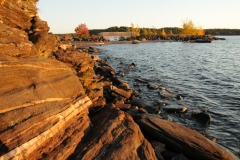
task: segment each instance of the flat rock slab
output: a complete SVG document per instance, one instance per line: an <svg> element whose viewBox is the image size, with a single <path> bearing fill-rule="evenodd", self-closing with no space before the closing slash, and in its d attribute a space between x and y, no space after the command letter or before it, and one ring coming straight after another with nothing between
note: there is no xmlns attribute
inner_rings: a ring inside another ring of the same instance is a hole
<svg viewBox="0 0 240 160"><path fill-rule="evenodd" d="M145 132L154 139L163 143L167 146L166 147L170 148L178 152L182 153L188 157L193 159L196 160L223 160L227 159L230 160L234 160L239 159L226 149L217 144L213 142L212 142L196 131L193 130L175 123L160 119L155 117L144 115L139 115L134 117L136 121Z"/></svg>

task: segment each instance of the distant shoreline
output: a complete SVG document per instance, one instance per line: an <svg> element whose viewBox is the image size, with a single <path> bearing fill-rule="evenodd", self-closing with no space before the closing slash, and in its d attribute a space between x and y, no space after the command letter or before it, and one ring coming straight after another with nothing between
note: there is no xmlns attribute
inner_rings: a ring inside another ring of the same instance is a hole
<svg viewBox="0 0 240 160"><path fill-rule="evenodd" d="M119 44L132 44L132 41L109 41L99 42L95 42L79 41L75 41L71 42L72 45L76 45L77 48L84 48L92 46L100 46L104 45ZM145 43L160 42L177 42L179 41L171 40L153 40L149 41L142 41L139 43Z"/></svg>

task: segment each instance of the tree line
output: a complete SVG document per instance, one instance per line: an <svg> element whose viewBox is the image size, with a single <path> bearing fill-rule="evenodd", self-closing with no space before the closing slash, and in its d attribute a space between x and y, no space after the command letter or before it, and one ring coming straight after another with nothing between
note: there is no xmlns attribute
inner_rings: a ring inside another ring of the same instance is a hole
<svg viewBox="0 0 240 160"><path fill-rule="evenodd" d="M149 35L153 35L157 33L158 35L160 34L162 30L164 30L166 34L181 34L182 32L182 28L178 27L165 27L163 28L157 28L159 29L153 28L140 28L140 34L143 35L144 35L144 33ZM240 29L221 29L215 28L217 29L202 29L205 31L205 35L240 35ZM127 28L129 27L120 27L114 26L116 27L110 27L106 29L95 29L89 30L90 35L96 35L101 32L127 32Z"/></svg>
<svg viewBox="0 0 240 160"><path fill-rule="evenodd" d="M90 38L94 40L95 39L99 39L98 34L102 32L131 32L133 37L146 36L144 37L162 36L162 37L174 35L189 35L193 36L198 35L196 36L209 35L240 35L240 29L204 29L203 30L201 26L197 26L191 21L193 20L184 20L186 21L182 21L182 27L177 27L151 28L139 28L138 25L134 25L132 22L130 27L124 26L113 26L106 29L97 29L89 30L86 24L82 24L78 25L75 29L75 34L71 34L71 36L67 34L65 34L63 38L67 40L71 37L76 37L84 39L85 38L89 39Z"/></svg>

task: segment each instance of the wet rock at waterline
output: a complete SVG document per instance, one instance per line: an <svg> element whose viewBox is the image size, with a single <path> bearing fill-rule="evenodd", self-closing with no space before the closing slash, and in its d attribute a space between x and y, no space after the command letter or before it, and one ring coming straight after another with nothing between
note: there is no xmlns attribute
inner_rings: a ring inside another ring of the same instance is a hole
<svg viewBox="0 0 240 160"><path fill-rule="evenodd" d="M147 110L143 108L139 108L138 111L138 113L143 114L145 113L148 114L148 111Z"/></svg>
<svg viewBox="0 0 240 160"><path fill-rule="evenodd" d="M126 102L127 103L132 105L130 106L138 106L138 108L145 108L143 107L148 106L144 103L145 102L139 99L135 98L136 99Z"/></svg>
<svg viewBox="0 0 240 160"><path fill-rule="evenodd" d="M88 53L98 53L103 52L99 49L93 48L94 47L89 47L88 49Z"/></svg>
<svg viewBox="0 0 240 160"><path fill-rule="evenodd" d="M145 106L144 108L148 113L153 114L160 114L161 113L160 109L155 107L149 106Z"/></svg>
<svg viewBox="0 0 240 160"><path fill-rule="evenodd" d="M133 69L135 66L134 62L133 64L132 62L128 67L129 69Z"/></svg>
<svg viewBox="0 0 240 160"><path fill-rule="evenodd" d="M228 150L209 140L199 133L184 126L171 122L157 118L152 116L144 115L135 115L134 118L144 132L153 139L161 142L166 145L166 147L181 153L190 158L196 160L200 160L207 159L211 160L224 159L234 160L239 159L228 151Z"/></svg>
<svg viewBox="0 0 240 160"><path fill-rule="evenodd" d="M140 83L148 83L148 80L146 80L141 78L137 78L134 80Z"/></svg>
<svg viewBox="0 0 240 160"><path fill-rule="evenodd" d="M178 94L178 96L177 94L175 98L178 100L182 100L183 99L183 95Z"/></svg>
<svg viewBox="0 0 240 160"><path fill-rule="evenodd" d="M187 107L185 107L181 105L169 105L162 108L168 112L183 113L187 111Z"/></svg>
<svg viewBox="0 0 240 160"><path fill-rule="evenodd" d="M163 88L159 91L159 96L160 94L161 98L171 98L175 96L170 92L164 88Z"/></svg>
<svg viewBox="0 0 240 160"><path fill-rule="evenodd" d="M158 89L160 87L154 84L149 82L147 85L148 88L151 89Z"/></svg>

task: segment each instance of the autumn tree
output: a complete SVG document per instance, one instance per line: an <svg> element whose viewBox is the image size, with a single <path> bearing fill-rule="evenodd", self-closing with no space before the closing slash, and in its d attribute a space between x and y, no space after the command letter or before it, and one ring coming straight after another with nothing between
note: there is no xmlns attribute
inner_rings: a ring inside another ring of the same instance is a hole
<svg viewBox="0 0 240 160"><path fill-rule="evenodd" d="M151 34L152 36L156 36L157 34L157 30L154 26L151 30Z"/></svg>
<svg viewBox="0 0 240 160"><path fill-rule="evenodd" d="M149 32L147 28L143 28L142 31L142 35L144 36L148 36L149 34Z"/></svg>
<svg viewBox="0 0 240 160"><path fill-rule="evenodd" d="M201 26L198 28L198 32L197 35L205 35L205 31L203 30Z"/></svg>
<svg viewBox="0 0 240 160"><path fill-rule="evenodd" d="M78 25L75 29L76 34L81 37L85 37L89 35L89 30L86 24L85 23L83 24Z"/></svg>
<svg viewBox="0 0 240 160"><path fill-rule="evenodd" d="M192 21L193 20L185 20L184 22L183 20L182 29L182 34L185 35L204 35L205 33L201 26L197 27L196 27Z"/></svg>
<svg viewBox="0 0 240 160"><path fill-rule="evenodd" d="M132 33L132 37L135 37L140 36L140 30L138 26L135 27L133 23L131 23L131 28L130 26L127 30L127 32L131 32Z"/></svg>
<svg viewBox="0 0 240 160"><path fill-rule="evenodd" d="M166 31L165 33L164 27L161 32L161 36L166 36Z"/></svg>

